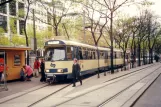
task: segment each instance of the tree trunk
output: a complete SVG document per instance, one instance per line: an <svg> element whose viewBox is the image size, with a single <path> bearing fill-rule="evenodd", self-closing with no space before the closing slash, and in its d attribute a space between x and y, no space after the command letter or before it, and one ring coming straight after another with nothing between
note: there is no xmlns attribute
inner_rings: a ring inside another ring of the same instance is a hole
<svg viewBox="0 0 161 107"><path fill-rule="evenodd" d="M126 71L126 52L125 51L123 52L124 56L124 68Z"/></svg>
<svg viewBox="0 0 161 107"><path fill-rule="evenodd" d="M99 76L100 68L99 70L100 65L99 61L100 57L98 47L97 45L97 51L98 63L98 68L97 75L98 73L98 78L100 78L100 74Z"/></svg>
<svg viewBox="0 0 161 107"><path fill-rule="evenodd" d="M58 27L56 25L54 31L55 29L54 33L55 31L55 36L59 36L58 33Z"/></svg>
<svg viewBox="0 0 161 107"><path fill-rule="evenodd" d="M113 56L113 12L111 12L110 23L110 33L111 47L111 74L115 73L114 72L114 70L113 59L114 61Z"/></svg>
<svg viewBox="0 0 161 107"><path fill-rule="evenodd" d="M134 61L134 65L136 62L136 45L134 40L134 57L133 55L134 59L133 57Z"/></svg>
<svg viewBox="0 0 161 107"><path fill-rule="evenodd" d="M145 66L145 52L144 41L143 44L143 63Z"/></svg>
<svg viewBox="0 0 161 107"><path fill-rule="evenodd" d="M27 12L24 22L24 31L26 40L26 44L27 48L29 45L28 41L28 37L26 29L26 25L28 16L29 10L30 5L29 0L27 0L28 3ZM26 60L28 66L29 64L29 51L27 49L27 60L26 58L27 62Z"/></svg>
<svg viewBox="0 0 161 107"><path fill-rule="evenodd" d="M153 63L153 49L152 48L150 49L151 55L151 63Z"/></svg>
<svg viewBox="0 0 161 107"><path fill-rule="evenodd" d="M149 64L151 64L151 49L149 49Z"/></svg>
<svg viewBox="0 0 161 107"><path fill-rule="evenodd" d="M138 66L141 66L141 45L140 47L141 44L139 42L138 47Z"/></svg>

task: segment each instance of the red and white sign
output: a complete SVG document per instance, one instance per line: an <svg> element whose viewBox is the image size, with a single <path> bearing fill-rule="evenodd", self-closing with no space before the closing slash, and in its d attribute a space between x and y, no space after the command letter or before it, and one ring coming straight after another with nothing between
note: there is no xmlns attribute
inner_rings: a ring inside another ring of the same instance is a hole
<svg viewBox="0 0 161 107"><path fill-rule="evenodd" d="M2 58L0 58L0 72L3 71L4 71L4 59Z"/></svg>

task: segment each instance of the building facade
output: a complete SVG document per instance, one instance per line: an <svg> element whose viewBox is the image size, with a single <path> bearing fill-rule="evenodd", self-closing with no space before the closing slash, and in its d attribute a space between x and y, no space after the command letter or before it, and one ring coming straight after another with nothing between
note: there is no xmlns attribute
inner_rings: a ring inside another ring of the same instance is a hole
<svg viewBox="0 0 161 107"><path fill-rule="evenodd" d="M20 34L21 35L23 34L24 22L24 2L22 1L14 1L10 3L7 3L4 5L0 7L0 26L3 30L4 29L6 35L10 37L12 33ZM0 0L0 2L3 2L7 0L5 0Z"/></svg>
<svg viewBox="0 0 161 107"><path fill-rule="evenodd" d="M27 12L27 3L24 2L24 0L15 0L9 3L6 3L6 4L0 7L0 28L1 28L5 31L5 35L11 38L12 34L15 34L23 36L24 28L24 24L25 16ZM35 24L36 30L40 31L45 30L47 29L49 25L47 24L48 22L47 13L48 15L49 6L45 5L46 6L42 6L42 4L38 2L34 3L32 3L30 7L29 14L27 20L27 26L25 27L33 27L33 15L35 18ZM5 0L0 0L0 2L3 2L7 0ZM33 14L34 11L34 16Z"/></svg>

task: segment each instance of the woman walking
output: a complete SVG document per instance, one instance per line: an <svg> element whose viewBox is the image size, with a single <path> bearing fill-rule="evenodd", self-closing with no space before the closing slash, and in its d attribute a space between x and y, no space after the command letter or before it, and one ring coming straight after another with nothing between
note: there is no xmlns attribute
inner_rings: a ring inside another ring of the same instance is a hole
<svg viewBox="0 0 161 107"><path fill-rule="evenodd" d="M72 67L72 71L73 81L73 87L75 87L77 85L75 84L77 79L79 80L81 85L82 85L82 79L81 81L80 71L81 69L79 63L78 65L78 61L75 57L74 59L74 63Z"/></svg>

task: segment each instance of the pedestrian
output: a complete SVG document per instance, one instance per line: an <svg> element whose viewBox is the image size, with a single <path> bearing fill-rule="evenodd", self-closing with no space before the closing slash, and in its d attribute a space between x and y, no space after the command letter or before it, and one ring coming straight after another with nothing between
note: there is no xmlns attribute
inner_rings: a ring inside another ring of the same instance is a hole
<svg viewBox="0 0 161 107"><path fill-rule="evenodd" d="M0 84L2 80L2 76L3 72L0 68ZM0 64L0 66L1 66L1 65Z"/></svg>
<svg viewBox="0 0 161 107"><path fill-rule="evenodd" d="M26 79L27 81L31 81L31 79L33 76L33 71L31 67L27 65L24 65L23 67L25 70L25 74L27 74Z"/></svg>
<svg viewBox="0 0 161 107"><path fill-rule="evenodd" d="M78 65L78 61L75 57L74 59L74 63L72 67L72 71L73 81L73 87L75 87L77 85L75 84L77 79L79 80L81 85L82 85L82 79L81 81L80 71L81 69L79 63Z"/></svg>
<svg viewBox="0 0 161 107"><path fill-rule="evenodd" d="M25 77L25 73L23 69L24 68L21 68L20 73L20 81L24 81Z"/></svg>
<svg viewBox="0 0 161 107"><path fill-rule="evenodd" d="M41 65L40 63L41 73L41 77L40 82L45 82L46 81L45 74L45 70L44 72L45 68L44 59L41 59Z"/></svg>
<svg viewBox="0 0 161 107"><path fill-rule="evenodd" d="M39 75L40 62L39 62L37 58L36 57L34 64L34 70L33 75L37 78Z"/></svg>

